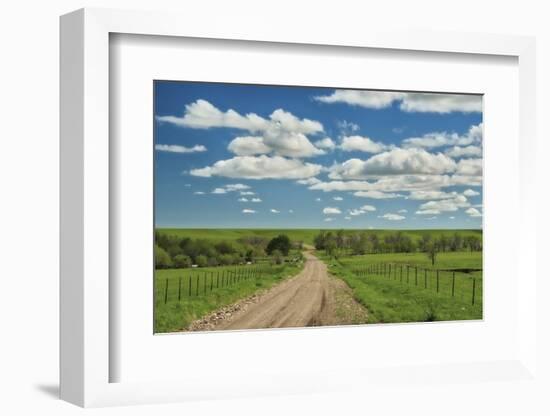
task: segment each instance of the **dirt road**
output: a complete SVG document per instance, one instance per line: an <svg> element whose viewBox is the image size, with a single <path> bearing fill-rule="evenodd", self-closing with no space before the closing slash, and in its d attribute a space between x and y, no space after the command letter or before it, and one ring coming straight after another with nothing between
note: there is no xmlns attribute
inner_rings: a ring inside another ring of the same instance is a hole
<svg viewBox="0 0 550 416"><path fill-rule="evenodd" d="M296 327L327 325L334 325L366 322L367 316L366 310L352 298L351 291L344 282L329 275L325 264L311 253L304 253L306 260L303 270L297 275L279 284L256 298L252 302L242 302L236 305L235 312L229 317L217 322L202 321L207 326L195 325L191 330L221 330Z"/></svg>

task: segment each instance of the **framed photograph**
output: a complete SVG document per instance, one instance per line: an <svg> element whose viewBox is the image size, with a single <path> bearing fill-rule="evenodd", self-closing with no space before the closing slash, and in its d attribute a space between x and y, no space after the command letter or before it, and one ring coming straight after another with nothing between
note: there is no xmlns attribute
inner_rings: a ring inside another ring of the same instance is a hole
<svg viewBox="0 0 550 416"><path fill-rule="evenodd" d="M461 380L475 385L483 381L536 382L535 272L531 181L534 165L534 41L529 38L467 34L386 33L372 28L359 38L344 31L327 39L321 29L304 35L296 29L280 33L275 26L251 27L246 37L233 34L229 25L207 27L187 17L164 14L86 9L61 17L61 397L82 407L319 392L367 388L372 391L391 383L403 385Z"/></svg>

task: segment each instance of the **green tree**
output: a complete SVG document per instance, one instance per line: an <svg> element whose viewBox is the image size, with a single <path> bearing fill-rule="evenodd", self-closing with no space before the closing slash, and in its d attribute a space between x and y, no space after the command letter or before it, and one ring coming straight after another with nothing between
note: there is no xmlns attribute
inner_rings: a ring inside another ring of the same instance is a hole
<svg viewBox="0 0 550 416"><path fill-rule="evenodd" d="M333 257L335 254L337 247L337 246L336 242L334 238L330 238L329 240L328 238L325 244L325 253L329 256Z"/></svg>
<svg viewBox="0 0 550 416"><path fill-rule="evenodd" d="M155 268L160 269L172 267L172 261L167 251L155 244L154 248L155 262Z"/></svg>
<svg viewBox="0 0 550 416"><path fill-rule="evenodd" d="M451 251L460 251L463 245L463 240L461 236L457 233L455 232L452 237L450 241L450 245L449 247Z"/></svg>
<svg viewBox="0 0 550 416"><path fill-rule="evenodd" d="M289 252L291 247L291 243L289 237L285 235L279 235L270 241L267 246L266 251L268 255L272 255L273 251L278 250L285 256L287 256Z"/></svg>
<svg viewBox="0 0 550 416"><path fill-rule="evenodd" d="M173 263L174 267L179 268L187 268L191 267L192 263L191 259L189 256L180 254L181 255L176 255L173 259Z"/></svg>
<svg viewBox="0 0 550 416"><path fill-rule="evenodd" d="M196 258L196 263L198 266L199 267L206 267L208 264L208 258L204 255L198 255Z"/></svg>
<svg viewBox="0 0 550 416"><path fill-rule="evenodd" d="M220 265L229 265L233 264L233 259L234 259L233 255L229 254L224 254L220 256L219 255L219 260L218 260Z"/></svg>
<svg viewBox="0 0 550 416"><path fill-rule="evenodd" d="M216 244L215 243L215 248L219 254L231 254L235 252L236 251L232 244L230 242L226 241L222 241Z"/></svg>
<svg viewBox="0 0 550 416"><path fill-rule="evenodd" d="M352 253L355 255L363 255L367 252L368 242L368 238L366 234L367 233L358 233L360 234L356 234L351 237L351 245Z"/></svg>
<svg viewBox="0 0 550 416"><path fill-rule="evenodd" d="M431 240L427 243L426 248L426 253L428 257L431 261L432 266L435 264L436 258L439 251L439 247L437 242Z"/></svg>
<svg viewBox="0 0 550 416"><path fill-rule="evenodd" d="M314 245L317 250L320 250L325 249L326 239L326 235L325 231L320 231L320 233L314 237Z"/></svg>

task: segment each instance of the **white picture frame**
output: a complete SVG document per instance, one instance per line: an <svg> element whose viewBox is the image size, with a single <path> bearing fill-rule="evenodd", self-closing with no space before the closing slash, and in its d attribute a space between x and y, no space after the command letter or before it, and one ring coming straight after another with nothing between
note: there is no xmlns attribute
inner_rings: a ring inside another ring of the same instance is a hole
<svg viewBox="0 0 550 416"><path fill-rule="evenodd" d="M523 324L519 328L517 354L499 362L451 363L419 367L420 379L433 380L436 374L444 378L478 383L487 376L520 382L529 379L536 379L536 277L534 241L536 236L534 183L535 155L535 43L533 38L502 35L382 31L374 28L365 30L359 35L351 30L328 34L323 28L303 32L298 28L286 28L281 32L276 24L240 26L241 32L236 34L233 22L218 21L215 25L206 25L199 19L175 14L94 9L83 9L61 17L61 337L60 341L61 377L60 398L84 407L181 401L219 397L250 397L259 395L332 391L395 381L407 379L407 371L385 368L365 372L358 369L323 369L328 376L319 380L319 374L295 374L287 369L259 380L236 380L228 374L221 374L216 381L196 377L181 381L110 382L110 365L118 358L110 348L110 272L109 243L110 211L109 200L111 158L109 152L109 35L115 33L155 36L214 39L254 42L276 42L282 44L327 45L339 48L374 48L458 54L504 55L517 58L519 69L519 120L520 212L516 267L523 275L517 294L517 320ZM474 376L481 371L485 377Z"/></svg>

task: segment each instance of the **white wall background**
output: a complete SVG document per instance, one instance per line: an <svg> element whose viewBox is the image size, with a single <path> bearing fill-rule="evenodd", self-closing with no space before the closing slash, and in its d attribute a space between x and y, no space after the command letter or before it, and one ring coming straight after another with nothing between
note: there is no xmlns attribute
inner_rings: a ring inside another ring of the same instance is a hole
<svg viewBox="0 0 550 416"><path fill-rule="evenodd" d="M547 230L548 161L550 130L547 121L550 105L545 99L550 90L550 29L545 1L497 1L464 0L456 2L422 0L366 1L320 1L277 0L271 2L234 0L228 1L112 0L64 1L13 0L0 5L0 133L0 179L1 187L0 218L0 318L2 334L0 341L0 413L8 415L39 414L73 415L83 410L56 400L58 378L58 194L58 16L83 6L167 10L175 10L206 16L214 14L225 16L245 15L258 22L273 20L280 22L281 30L290 25L300 25L306 30L311 25L323 25L329 33L344 25L356 27L359 35L362 27L384 24L442 30L537 35L538 83L539 188L541 193L539 208L539 264L545 256L542 236ZM438 385L406 391L395 388L373 398L366 390L362 398L342 393L327 395L241 400L93 410L102 415L138 415L159 412L170 414L260 414L264 415L297 414L428 414L465 415L488 414L549 414L549 405L541 389L500 383L481 387L457 384L452 395L449 389ZM549 328L548 323L549 302L540 302L540 311L545 317L544 324L539 322L542 353L539 358L548 375ZM539 293L550 293L549 284L544 281L538 287Z"/></svg>

